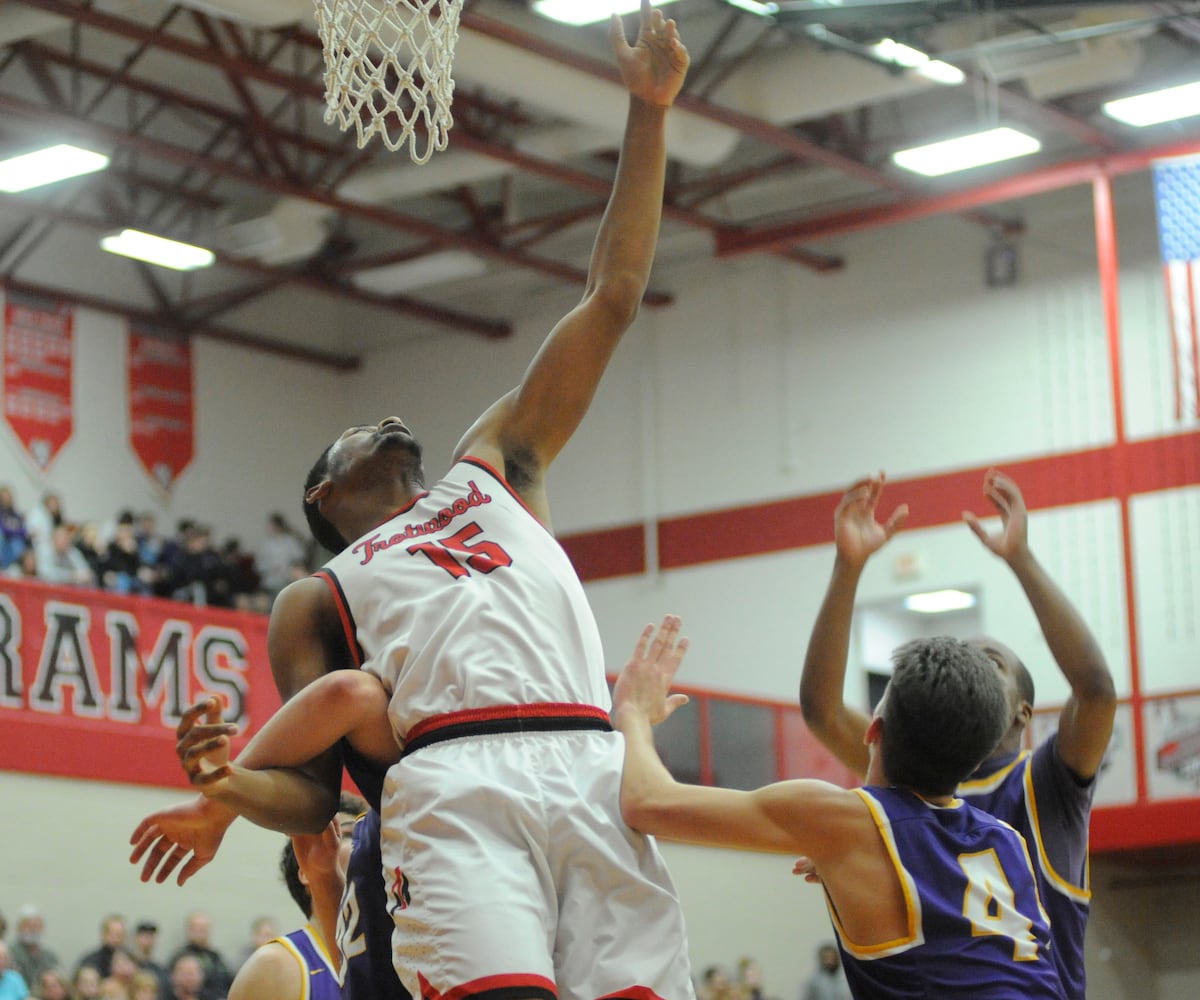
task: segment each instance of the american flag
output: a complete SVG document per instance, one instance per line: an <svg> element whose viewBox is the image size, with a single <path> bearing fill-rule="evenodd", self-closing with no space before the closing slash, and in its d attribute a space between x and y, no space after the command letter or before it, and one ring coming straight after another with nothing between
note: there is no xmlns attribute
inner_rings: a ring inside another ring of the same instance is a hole
<svg viewBox="0 0 1200 1000"><path fill-rule="evenodd" d="M1200 302L1200 156L1158 162L1154 167L1154 184L1160 243L1169 307L1174 375L1175 417L1182 422L1200 419L1200 335L1198 331L1197 307Z"/></svg>

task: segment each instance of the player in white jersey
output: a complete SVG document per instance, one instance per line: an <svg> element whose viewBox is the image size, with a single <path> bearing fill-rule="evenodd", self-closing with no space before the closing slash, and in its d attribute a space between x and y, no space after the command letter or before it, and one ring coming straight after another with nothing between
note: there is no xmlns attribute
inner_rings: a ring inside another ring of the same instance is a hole
<svg viewBox="0 0 1200 1000"><path fill-rule="evenodd" d="M272 608L269 643L272 666L285 699L332 670L361 663L393 688L392 723L408 754L390 772L384 794L383 851L396 927L395 964L406 986L421 997L503 995L506 1000L689 997L692 993L679 906L654 845L623 824L618 803L622 748L609 726L600 643L579 584L551 537L545 473L585 414L603 371L636 313L647 284L662 210L666 113L682 86L689 58L674 24L643 0L639 38L631 47L614 17L612 42L631 105L614 188L594 246L584 298L552 331L519 384L484 412L460 441L448 479L426 490L419 445L398 417L348 430L321 455L306 484L305 510L318 541L338 553L324 575L290 585ZM245 781L211 780L229 741L224 727L194 719L179 744L186 770L207 797L148 818L135 832L135 859L147 855L144 876L189 878L210 859L236 813L288 833L319 829L333 813L342 760L334 750L300 768L261 772L253 743L238 760Z"/></svg>

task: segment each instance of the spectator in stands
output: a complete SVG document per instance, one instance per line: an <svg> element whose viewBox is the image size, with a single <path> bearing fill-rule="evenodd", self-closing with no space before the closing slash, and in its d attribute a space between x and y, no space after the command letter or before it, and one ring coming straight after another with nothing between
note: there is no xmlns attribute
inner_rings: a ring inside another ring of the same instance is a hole
<svg viewBox="0 0 1200 1000"><path fill-rule="evenodd" d="M143 564L135 531L133 513L127 510L119 515L113 536L104 554L100 579L105 589L123 594L145 595L151 593L154 579L154 571Z"/></svg>
<svg viewBox="0 0 1200 1000"><path fill-rule="evenodd" d="M193 523L187 530L184 547L170 568L168 580L168 594L176 599L188 601L194 604L231 608L233 604L228 571L220 555L213 547L211 541L211 531L205 526Z"/></svg>
<svg viewBox="0 0 1200 1000"><path fill-rule="evenodd" d="M261 947L280 935L273 918L265 916L260 916L253 921L250 927L250 937L238 959L238 969Z"/></svg>
<svg viewBox="0 0 1200 1000"><path fill-rule="evenodd" d="M39 579L36 551L33 547L28 547L22 553L17 562L10 565L3 572L6 577L13 579Z"/></svg>
<svg viewBox="0 0 1200 1000"><path fill-rule="evenodd" d="M234 607L240 610L263 612L269 611L269 605L260 598L260 578L256 568L253 555L243 550L239 538L229 536L219 550L230 579L230 591Z"/></svg>
<svg viewBox="0 0 1200 1000"><path fill-rule="evenodd" d="M28 986L20 973L10 967L10 957L8 947L4 942L0 940L0 1000L24 1000L28 995Z"/></svg>
<svg viewBox="0 0 1200 1000"><path fill-rule="evenodd" d="M157 531L157 524L156 515L151 511L144 511L138 516L135 534L138 544L140 557L143 565L157 571L162 560L164 548L164 541Z"/></svg>
<svg viewBox="0 0 1200 1000"><path fill-rule="evenodd" d="M99 975L95 985L98 991L99 980L111 976L113 954L116 950L125 948L126 934L126 921L120 914L109 914L102 919L100 926L100 945L97 949L82 956L77 963L77 971L84 966L89 966L95 969ZM77 990L80 985L76 982Z"/></svg>
<svg viewBox="0 0 1200 1000"><path fill-rule="evenodd" d="M158 1000L164 993L158 978L154 973L147 970L141 970L134 977L129 992L130 1000Z"/></svg>
<svg viewBox="0 0 1200 1000"><path fill-rule="evenodd" d="M172 962L170 968L171 989L166 1000L202 1000L201 991L204 981L204 971L199 959L194 954L180 953Z"/></svg>
<svg viewBox="0 0 1200 1000"><path fill-rule="evenodd" d="M99 994L101 979L100 973L94 966L85 964L77 969L72 981L72 986L75 997L79 1000L97 1000Z"/></svg>
<svg viewBox="0 0 1200 1000"><path fill-rule="evenodd" d="M52 530L51 543L48 549L40 550L37 559L38 577L47 582L63 585L94 586L96 579L84 556L75 546L72 529L67 525L59 525Z"/></svg>
<svg viewBox="0 0 1200 1000"><path fill-rule="evenodd" d="M111 973L101 984L101 993L105 993L105 984L116 983L119 988L119 994L127 998L130 992L134 976L138 973L139 967L136 958L127 948L119 948L114 950L111 961ZM111 984L107 992L112 993Z"/></svg>
<svg viewBox="0 0 1200 1000"><path fill-rule="evenodd" d="M11 488L3 484L0 488L0 569L5 569L18 562L23 552L31 546L24 517L16 510L14 497Z"/></svg>
<svg viewBox="0 0 1200 1000"><path fill-rule="evenodd" d="M132 953L141 971L151 973L157 978L160 995L165 996L169 993L170 987L169 976L166 969L160 964L154 954L158 938L158 924L149 920L142 920L136 925Z"/></svg>
<svg viewBox="0 0 1200 1000"><path fill-rule="evenodd" d="M199 962L202 972L202 984L200 988L200 1000L218 1000L226 996L233 977L223 957L211 944L211 920L207 913L199 910L188 915L185 922L185 944L177 951L172 960L172 968L175 968L180 958L191 956Z"/></svg>
<svg viewBox="0 0 1200 1000"><path fill-rule="evenodd" d="M89 520L81 524L75 532L73 543L86 560L97 582L102 581L104 552L105 546L101 539L100 527L96 521Z"/></svg>
<svg viewBox="0 0 1200 1000"><path fill-rule="evenodd" d="M66 975L60 969L47 969L40 973L31 989L30 995L38 1000L75 1000L73 989Z"/></svg>
<svg viewBox="0 0 1200 1000"><path fill-rule="evenodd" d="M255 552L255 564L261 580L261 587L268 600L268 607L280 590L291 581L291 568L294 563L306 561L305 544L291 527L282 513L275 511L267 519L266 531Z"/></svg>
<svg viewBox="0 0 1200 1000"><path fill-rule="evenodd" d="M20 973L27 984L34 986L43 971L57 969L60 963L56 953L43 944L45 925L43 916L36 906L28 903L17 912L16 939L10 946L10 957L13 967Z"/></svg>
<svg viewBox="0 0 1200 1000"><path fill-rule="evenodd" d="M26 528L32 542L36 545L49 545L54 529L65 524L61 500L57 493L48 492L42 495L40 502L26 516Z"/></svg>

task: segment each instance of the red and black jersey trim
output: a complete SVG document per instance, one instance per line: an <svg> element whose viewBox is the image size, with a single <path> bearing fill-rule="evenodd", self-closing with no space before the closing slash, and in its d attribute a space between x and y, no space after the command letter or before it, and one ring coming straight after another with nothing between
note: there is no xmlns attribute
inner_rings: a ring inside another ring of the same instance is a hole
<svg viewBox="0 0 1200 1000"><path fill-rule="evenodd" d="M347 649L355 667L361 667L366 657L357 639L357 628L347 598L335 573L327 568L323 568L312 575L323 580L332 592L339 617Z"/></svg>
<svg viewBox="0 0 1200 1000"><path fill-rule="evenodd" d="M597 1000L665 1000L650 987L636 985L621 990L615 993L607 994Z"/></svg>
<svg viewBox="0 0 1200 1000"><path fill-rule="evenodd" d="M488 1000L556 1000L558 994L554 983L541 976L530 974L505 974L484 977L443 992L434 989L424 976L418 973L420 1000Z"/></svg>
<svg viewBox="0 0 1200 1000"><path fill-rule="evenodd" d="M504 475L483 459L472 456L465 456L458 461L462 463L472 465L486 472L497 481L516 502L540 524L541 520L528 506L524 500L514 488L508 482Z"/></svg>
<svg viewBox="0 0 1200 1000"><path fill-rule="evenodd" d="M433 744L456 738L509 733L569 731L612 731L607 711L594 706L565 703L537 703L452 712L430 717L423 720L409 730L401 758Z"/></svg>

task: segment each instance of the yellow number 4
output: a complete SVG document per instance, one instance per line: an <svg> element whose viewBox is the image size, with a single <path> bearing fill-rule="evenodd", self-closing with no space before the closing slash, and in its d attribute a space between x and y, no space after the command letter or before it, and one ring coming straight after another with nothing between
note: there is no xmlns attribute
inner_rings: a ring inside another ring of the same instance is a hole
<svg viewBox="0 0 1200 1000"><path fill-rule="evenodd" d="M967 888L964 896L963 911L965 917L971 922L974 936L999 935L1010 938L1014 943L1014 961L1030 961L1038 958L1038 944L1031 930L1033 922L1017 909L1014 891L1006 877L994 849L979 852L959 854L958 860L967 878Z"/></svg>

